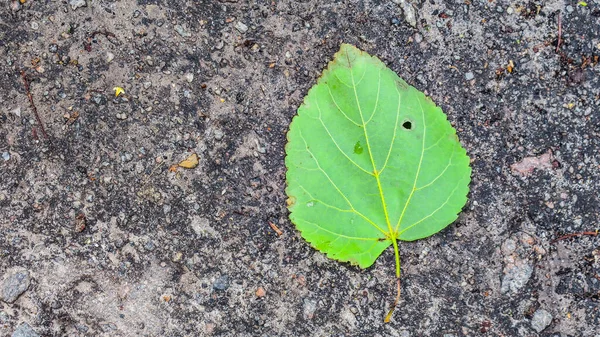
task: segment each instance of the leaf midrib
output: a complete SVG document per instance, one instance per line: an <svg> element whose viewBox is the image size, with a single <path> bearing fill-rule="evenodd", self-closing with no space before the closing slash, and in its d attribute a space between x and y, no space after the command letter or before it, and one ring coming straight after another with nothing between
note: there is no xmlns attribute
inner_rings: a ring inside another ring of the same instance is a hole
<svg viewBox="0 0 600 337"><path fill-rule="evenodd" d="M360 103L354 78L354 74L352 68L350 67L350 72L353 86L353 90L358 110L363 126L363 130L367 147L367 149L373 168L373 173L376 180L382 204L386 222L389 232L386 236L391 239L394 250L396 269L396 277L400 279L400 261L399 252L396 235L393 232L387 209L387 205L380 179L380 172L378 172L371 148L369 137L368 138L367 126L365 122L364 117ZM381 68L379 68L378 79L377 102L380 93L381 79ZM397 121L394 127L394 135L397 128ZM349 58L348 60L349 66L350 66ZM373 117L374 111L370 119ZM374 107L375 111L377 106ZM391 146L393 146L392 142Z"/></svg>

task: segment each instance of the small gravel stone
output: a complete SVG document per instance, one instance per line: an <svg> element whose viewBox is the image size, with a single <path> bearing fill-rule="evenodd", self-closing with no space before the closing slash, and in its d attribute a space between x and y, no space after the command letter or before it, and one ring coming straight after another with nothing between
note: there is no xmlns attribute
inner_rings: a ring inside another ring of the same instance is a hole
<svg viewBox="0 0 600 337"><path fill-rule="evenodd" d="M355 316L351 311L346 309L341 312L340 317L341 318L343 323L352 329L356 328L357 320Z"/></svg>
<svg viewBox="0 0 600 337"><path fill-rule="evenodd" d="M541 332L551 324L553 318L551 314L547 311L543 309L538 309L534 314L531 323L532 328L539 333Z"/></svg>
<svg viewBox="0 0 600 337"><path fill-rule="evenodd" d="M411 3L409 1L405 0L393 0L393 2L399 5L403 12L404 18L408 24L414 28L416 28L417 23L415 10Z"/></svg>
<svg viewBox="0 0 600 337"><path fill-rule="evenodd" d="M38 30L39 28L39 24L36 22L32 22L31 24L31 28L34 30Z"/></svg>
<svg viewBox="0 0 600 337"><path fill-rule="evenodd" d="M512 292L513 293L517 293L520 289L524 287L533 273L533 269L531 265L527 264L523 264L514 266L507 270L501 284L501 292L504 293Z"/></svg>
<svg viewBox="0 0 600 337"><path fill-rule="evenodd" d="M155 248L155 246L153 242L151 241L149 241L145 243L144 248L149 251L153 251Z"/></svg>
<svg viewBox="0 0 600 337"><path fill-rule="evenodd" d="M194 78L194 74L192 73L189 73L185 74L185 76L186 80L190 83L192 82Z"/></svg>
<svg viewBox="0 0 600 337"><path fill-rule="evenodd" d="M106 62L109 63L114 59L115 55L113 53L109 52L107 52L106 57Z"/></svg>
<svg viewBox="0 0 600 337"><path fill-rule="evenodd" d="M6 161L10 160L11 157L9 152L3 152L2 157L4 161Z"/></svg>
<svg viewBox="0 0 600 337"><path fill-rule="evenodd" d="M19 11L22 7L20 1L14 0L11 2L11 6L10 6L12 11L15 12Z"/></svg>
<svg viewBox="0 0 600 337"><path fill-rule="evenodd" d="M423 41L423 37L420 33L416 33L414 37L414 41L417 43L419 43Z"/></svg>
<svg viewBox="0 0 600 337"><path fill-rule="evenodd" d="M7 276L2 284L1 289L0 300L10 303L12 303L17 300L17 298L27 290L30 284L30 277L28 271L19 271L11 274Z"/></svg>
<svg viewBox="0 0 600 337"><path fill-rule="evenodd" d="M229 287L229 279L228 275L222 275L214 282L213 287L215 290L219 290L223 291L228 289Z"/></svg>
<svg viewBox="0 0 600 337"><path fill-rule="evenodd" d="M116 118L120 120L123 120L127 119L127 115L124 113L118 113L117 115L116 113Z"/></svg>
<svg viewBox="0 0 600 337"><path fill-rule="evenodd" d="M177 252L173 255L172 260L174 262L180 262L183 256L183 253L181 252Z"/></svg>
<svg viewBox="0 0 600 337"><path fill-rule="evenodd" d="M221 140L224 136L224 135L223 131L222 131L218 129L214 131L214 136L216 140Z"/></svg>
<svg viewBox="0 0 600 337"><path fill-rule="evenodd" d="M303 314L304 318L309 320L312 319L317 308L317 301L313 299L305 299L304 301L303 310Z"/></svg>
<svg viewBox="0 0 600 337"><path fill-rule="evenodd" d="M473 79L474 79L474 74L472 72L469 72L465 73L465 79L469 81Z"/></svg>
<svg viewBox="0 0 600 337"><path fill-rule="evenodd" d="M72 9L75 10L82 7L87 7L86 0L69 0L69 3Z"/></svg>
<svg viewBox="0 0 600 337"><path fill-rule="evenodd" d="M238 21L235 25L235 27L239 32L244 33L248 31L248 26L240 21Z"/></svg>
<svg viewBox="0 0 600 337"><path fill-rule="evenodd" d="M179 35L185 38L191 36L191 33L186 30L185 29L182 25L175 25L174 28Z"/></svg>
<svg viewBox="0 0 600 337"><path fill-rule="evenodd" d="M574 10L573 6L570 5L566 6L566 8L567 12L572 13Z"/></svg>
<svg viewBox="0 0 600 337"><path fill-rule="evenodd" d="M38 337L40 336L30 325L26 323L21 323L15 330L12 334L11 337Z"/></svg>
<svg viewBox="0 0 600 337"><path fill-rule="evenodd" d="M513 14L514 12L514 10L512 6L510 6L506 9L506 13L509 14Z"/></svg>
<svg viewBox="0 0 600 337"><path fill-rule="evenodd" d="M399 333L399 337L411 337L411 333L407 330L403 330Z"/></svg>
<svg viewBox="0 0 600 337"><path fill-rule="evenodd" d="M100 105L104 105L107 103L107 99L104 95L98 94L99 95L94 95L91 99L95 104Z"/></svg>

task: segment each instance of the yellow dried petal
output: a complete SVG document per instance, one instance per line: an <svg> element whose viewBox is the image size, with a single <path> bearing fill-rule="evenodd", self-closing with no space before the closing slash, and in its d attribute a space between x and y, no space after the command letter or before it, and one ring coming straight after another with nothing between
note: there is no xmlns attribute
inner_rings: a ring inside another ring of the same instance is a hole
<svg viewBox="0 0 600 337"><path fill-rule="evenodd" d="M124 94L125 92L126 91L122 88L117 86L118 87L114 87L113 89L115 92L115 97L118 97L120 94Z"/></svg>
<svg viewBox="0 0 600 337"><path fill-rule="evenodd" d="M195 153L194 153L191 155L186 159L182 161L178 164L179 166L188 169L192 169L198 166L199 160L198 155Z"/></svg>

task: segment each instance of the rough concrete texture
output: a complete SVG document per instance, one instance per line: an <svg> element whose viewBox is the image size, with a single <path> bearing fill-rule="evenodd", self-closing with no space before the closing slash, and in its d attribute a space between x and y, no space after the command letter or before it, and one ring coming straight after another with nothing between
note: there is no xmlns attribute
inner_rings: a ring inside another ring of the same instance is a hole
<svg viewBox="0 0 600 337"><path fill-rule="evenodd" d="M68 336L595 336L600 330L600 238L589 234L552 241L564 234L598 229L600 102L599 92L600 2L475 0L381 1L245 1L241 0L169 1L12 1L0 6L0 280L17 270L29 271L29 287L12 303L0 302L0 335ZM459 219L445 230L425 240L402 244L402 297L391 324L382 321L395 295L393 251L386 251L371 269L363 270L327 259L304 242L287 218L284 161L285 132L304 95L342 42L352 43L383 60L403 78L432 97L448 114L472 160L473 172L470 199ZM168 169L194 152L200 156L195 169ZM20 72L30 81L31 94L48 138L33 113ZM401 8L409 3L414 9L415 28L407 23ZM113 88L119 86L126 92L115 99ZM536 312L547 314L531 324ZM279 237L269 221L283 232Z"/></svg>

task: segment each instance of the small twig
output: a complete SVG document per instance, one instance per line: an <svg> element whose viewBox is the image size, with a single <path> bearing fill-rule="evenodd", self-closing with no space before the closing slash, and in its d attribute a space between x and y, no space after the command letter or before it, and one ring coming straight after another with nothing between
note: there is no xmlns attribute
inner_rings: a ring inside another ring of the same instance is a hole
<svg viewBox="0 0 600 337"><path fill-rule="evenodd" d="M97 31L92 32L88 35L86 43L85 41L84 44L84 49L89 52L91 51L91 42L96 36L97 35L102 35L106 37L108 41L114 44L115 43L109 39L112 38L117 39L116 35L113 33L106 30L99 30Z"/></svg>
<svg viewBox="0 0 600 337"><path fill-rule="evenodd" d="M26 74L24 70L21 70L20 74L24 83L24 84L28 98L36 119L38 124L39 125L43 135L47 139L49 138L46 132L40 117L37 111L37 109L34 103L33 97L31 93L30 88L29 82L27 79Z"/></svg>
<svg viewBox="0 0 600 337"><path fill-rule="evenodd" d="M276 232L278 236L281 236L283 233L274 223L269 221L270 222L268 222L271 228Z"/></svg>
<svg viewBox="0 0 600 337"><path fill-rule="evenodd" d="M558 17L558 39L557 43L556 52L558 52L560 47L561 41L562 28L561 19L561 14L559 10Z"/></svg>
<svg viewBox="0 0 600 337"><path fill-rule="evenodd" d="M394 302L391 307L386 316L384 320L385 323L389 323L393 314L394 311L400 299L401 291L400 280L401 279L397 278L397 295Z"/></svg>
<svg viewBox="0 0 600 337"><path fill-rule="evenodd" d="M552 244L558 241L563 240L574 237L582 236L586 235L593 236L597 236L599 235L599 231L597 230L595 231L587 231L575 233L566 234L555 239L550 242Z"/></svg>
<svg viewBox="0 0 600 337"><path fill-rule="evenodd" d="M95 31L90 34L90 38L94 39L93 38L98 34L103 35L108 38L108 37L112 37L116 39L116 35L113 33L106 30L97 30L99 31Z"/></svg>

